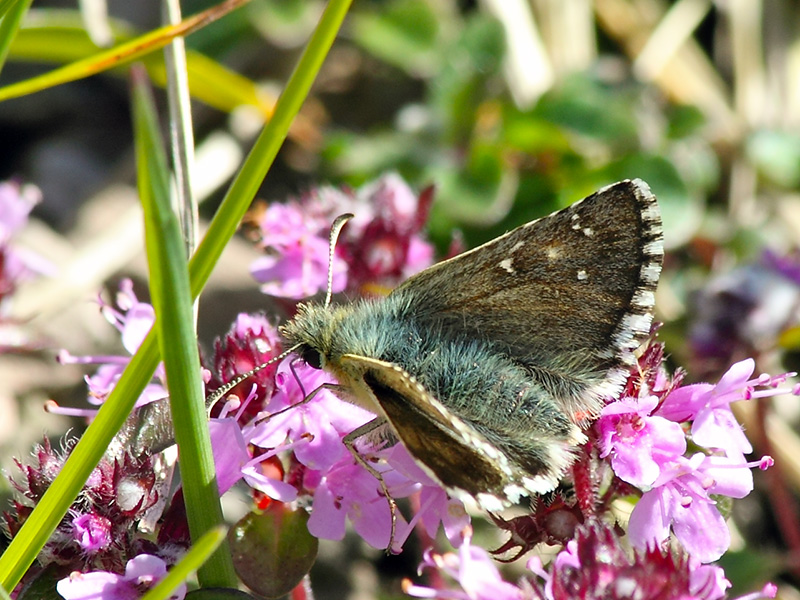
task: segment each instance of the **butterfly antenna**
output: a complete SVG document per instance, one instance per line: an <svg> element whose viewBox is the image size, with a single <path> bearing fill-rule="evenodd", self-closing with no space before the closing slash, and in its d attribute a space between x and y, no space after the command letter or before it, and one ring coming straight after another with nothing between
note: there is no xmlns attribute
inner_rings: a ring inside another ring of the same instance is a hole
<svg viewBox="0 0 800 600"><path fill-rule="evenodd" d="M209 409L226 394L240 383L255 374L285 357L296 350L298 346L297 345L286 350L277 356L264 363L258 365L252 369L244 373L237 376L229 382L213 392L206 400L206 405Z"/></svg>
<svg viewBox="0 0 800 600"><path fill-rule="evenodd" d="M336 218L331 227L329 239L329 258L327 284L327 291L324 305L326 308L330 305L332 297L333 270L335 246L342 228L354 215L350 213L346 213Z"/></svg>

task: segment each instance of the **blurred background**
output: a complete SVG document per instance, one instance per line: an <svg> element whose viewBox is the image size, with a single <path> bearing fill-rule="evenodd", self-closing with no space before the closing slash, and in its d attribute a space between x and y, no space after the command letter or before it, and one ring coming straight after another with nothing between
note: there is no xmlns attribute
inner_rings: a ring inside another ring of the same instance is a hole
<svg viewBox="0 0 800 600"><path fill-rule="evenodd" d="M397 171L414 189L436 186L428 234L443 256L453 243L470 248L524 222L567 205L613 181L638 176L649 183L663 210L668 255L657 299L660 336L674 366L687 368L689 381L715 381L732 362L752 355L760 370L776 374L800 366L800 8L794 0L355 0L342 34L329 55L309 101L258 195L265 202L283 201L321 183L360 185L388 171ZM84 369L56 364L55 356L62 347L74 355L120 353L119 336L97 311L97 293L116 289L121 277L132 277L146 299L146 270L136 189L128 86L125 68L0 103L0 179L35 184L43 198L12 244L42 256L46 274L24 283L3 302L0 368L0 466L13 473L13 457L24 459L45 431L54 441L82 423L44 413L42 404L50 397L65 405L85 406ZM315 0L256 0L188 37L197 161L194 177L203 220L211 215L295 63L325 4ZM734 550L725 557L728 576L745 590L768 578L780 581L782 598L800 598L800 525L797 494L800 487L800 441L795 434L800 412L796 396L739 407L757 455L774 454L778 466L757 476L757 492L733 505ZM84 0L80 3L35 1L12 47L0 86L29 78L160 24L161 6L155 1ZM200 302L199 336L204 349L226 331L237 312L263 310L270 304L248 273L258 252L243 236L230 245ZM336 546L315 569L336 574L336 585L317 586L317 597L364 598L377 596L379 574L412 575L418 558L387 558L359 547L349 549L347 570ZM181 5L186 16L214 3L188 0ZM12 493L4 479L0 485L4 498Z"/></svg>

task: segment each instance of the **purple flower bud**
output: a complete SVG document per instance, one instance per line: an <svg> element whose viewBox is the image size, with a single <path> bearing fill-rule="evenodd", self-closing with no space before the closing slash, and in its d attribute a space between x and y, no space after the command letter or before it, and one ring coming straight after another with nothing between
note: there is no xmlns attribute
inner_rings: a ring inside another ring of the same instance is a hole
<svg viewBox="0 0 800 600"><path fill-rule="evenodd" d="M83 514L74 518L72 522L74 536L76 541L80 544L84 551L90 554L107 548L113 542L112 533L112 524L109 519L100 515L92 514Z"/></svg>

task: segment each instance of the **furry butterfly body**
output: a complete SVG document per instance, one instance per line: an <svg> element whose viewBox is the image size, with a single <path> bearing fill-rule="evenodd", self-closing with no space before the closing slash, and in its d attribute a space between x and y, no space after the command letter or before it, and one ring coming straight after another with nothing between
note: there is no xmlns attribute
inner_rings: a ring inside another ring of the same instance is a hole
<svg viewBox="0 0 800 600"><path fill-rule="evenodd" d="M486 508L494 510L523 496L551 491L573 459L573 449L585 439L579 426L600 410L604 399L618 395L633 360L633 352L648 334L663 251L660 218L656 200L642 181L616 183L561 211L522 226L471 251L438 264L408 279L385 299L336 307L302 304L296 317L282 329L285 337L310 364L324 368L337 378L339 395L380 415L367 429L386 423L423 468L452 492L474 496Z"/></svg>

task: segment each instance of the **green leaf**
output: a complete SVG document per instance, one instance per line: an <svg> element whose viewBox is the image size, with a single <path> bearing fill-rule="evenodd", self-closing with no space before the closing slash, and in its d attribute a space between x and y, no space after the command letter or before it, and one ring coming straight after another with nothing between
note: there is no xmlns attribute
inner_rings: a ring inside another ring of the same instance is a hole
<svg viewBox="0 0 800 600"><path fill-rule="evenodd" d="M17 35L23 17L31 4L32 0L0 0L0 42L0 70L1 72L9 52L10 46Z"/></svg>
<svg viewBox="0 0 800 600"><path fill-rule="evenodd" d="M86 32L77 11L47 9L30 10L10 49L10 57L22 61L64 63L81 60L96 54L100 49L92 41ZM196 51L187 50L187 75L192 96L220 110L228 112L241 105L251 105L256 107L266 116L270 115L274 107L274 98L260 90L256 83ZM162 53L153 53L142 58L152 80L163 87L166 81L164 60ZM123 20L111 19L111 25L116 41L121 42L132 39L136 34L135 30ZM127 75L127 68L112 68L109 72L116 75Z"/></svg>
<svg viewBox="0 0 800 600"><path fill-rule="evenodd" d="M638 146L638 135L635 122L631 117L636 107L637 96L632 97L617 90L609 90L598 83L584 76L575 75L565 80L559 87L544 95L532 112L535 116L566 128L577 134L601 141L619 148L634 148Z"/></svg>
<svg viewBox="0 0 800 600"><path fill-rule="evenodd" d="M701 129L707 124L707 120L701 111L697 107L688 105L679 105L671 108L668 112L669 121L667 134L669 138L674 140L687 138L696 134L702 133Z"/></svg>
<svg viewBox="0 0 800 600"><path fill-rule="evenodd" d="M177 25L168 25L123 42L109 49L90 52L89 56L83 56L64 66L44 74L0 88L0 101L25 95L119 67L146 56L151 53L162 48L177 36L184 36L220 18L249 0L227 0L202 12L187 18ZM45 31L43 37L41 31L34 40L26 39L22 40L29 52L48 52L51 57L62 56L65 51L76 52L70 44L57 44L59 40ZM78 54L83 55L85 50L93 46L88 37L82 40L79 32L61 29L61 37L68 36L77 41ZM159 57L159 61L163 64L163 57Z"/></svg>
<svg viewBox="0 0 800 600"><path fill-rule="evenodd" d="M290 508L287 504L274 502L262 513L250 513L238 522L229 532L229 539L237 572L244 583L255 592L268 598L277 598L286 595L299 584L314 564L318 548L318 539L310 534L307 527L308 513L301 508Z"/></svg>
<svg viewBox="0 0 800 600"><path fill-rule="evenodd" d="M567 153L571 151L570 142L564 130L551 122L539 118L529 113L524 113L511 106L505 106L503 117L503 134L507 146L533 155L545 153Z"/></svg>
<svg viewBox="0 0 800 600"><path fill-rule="evenodd" d="M41 572L36 573L34 577L28 579L19 591L19 595L15 597L15 600L63 600L63 597L57 592L56 587L58 581L63 578L69 576L69 569L53 564L51 564ZM1 596L3 600L10 600L10 597L3 591Z"/></svg>
<svg viewBox="0 0 800 600"><path fill-rule="evenodd" d="M193 590L186 595L185 600L256 600L253 596L237 589L223 588L204 588Z"/></svg>

